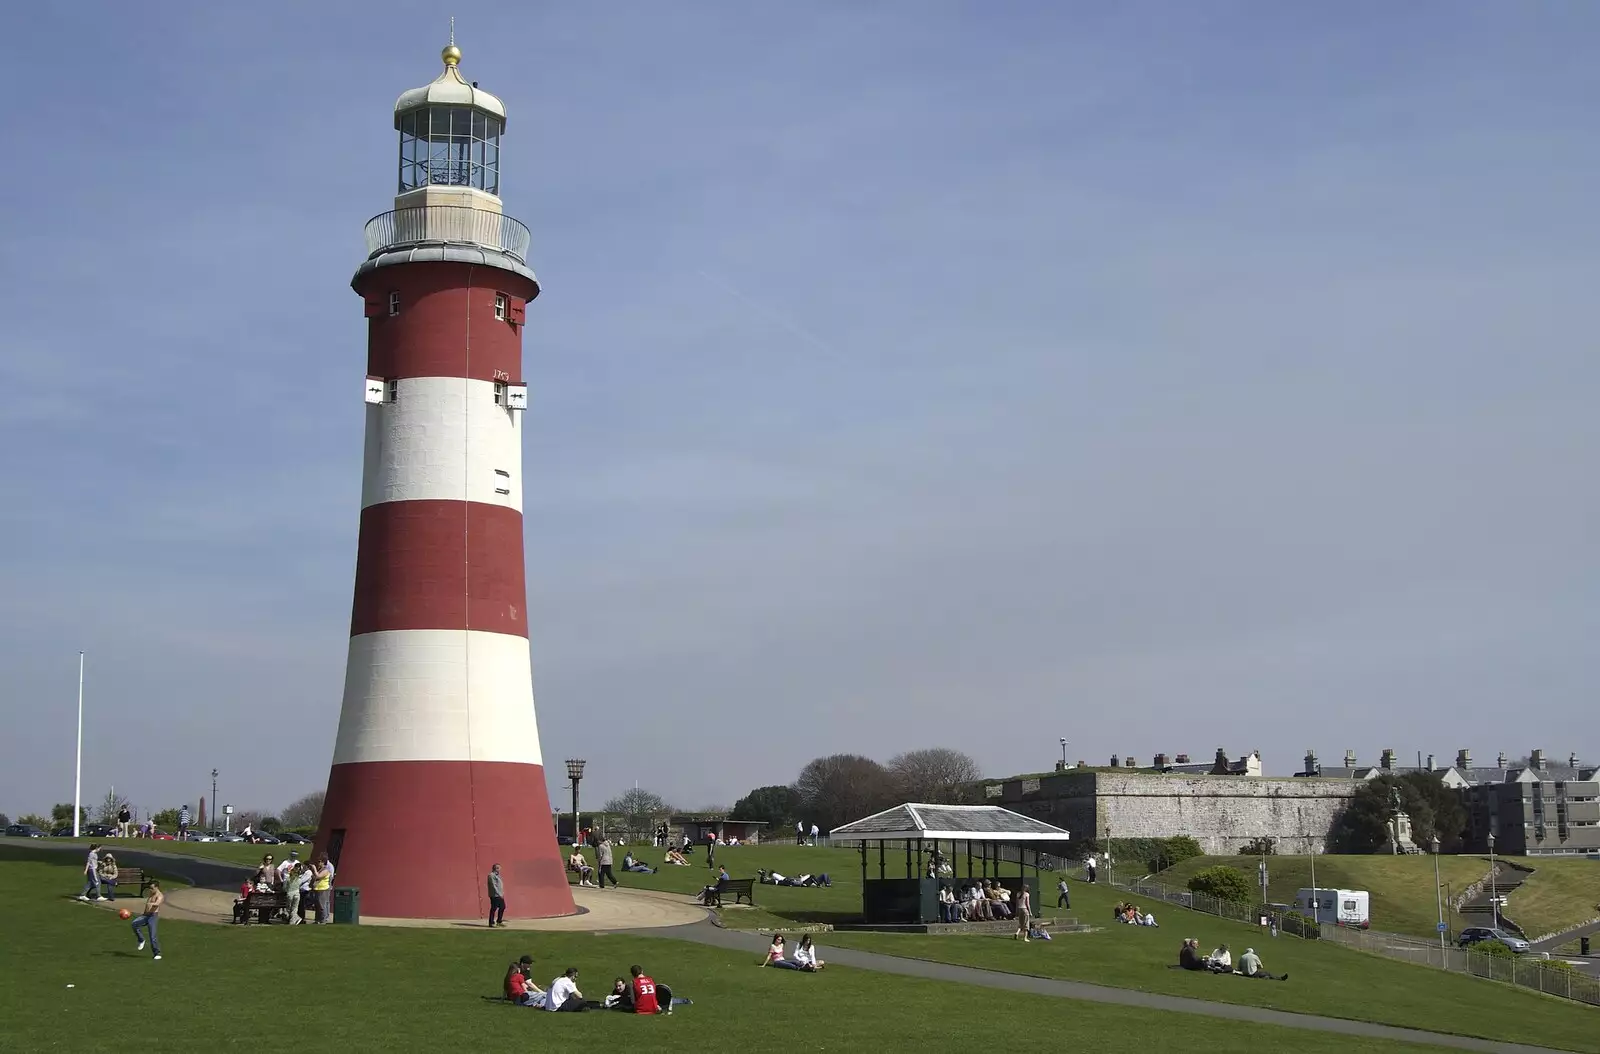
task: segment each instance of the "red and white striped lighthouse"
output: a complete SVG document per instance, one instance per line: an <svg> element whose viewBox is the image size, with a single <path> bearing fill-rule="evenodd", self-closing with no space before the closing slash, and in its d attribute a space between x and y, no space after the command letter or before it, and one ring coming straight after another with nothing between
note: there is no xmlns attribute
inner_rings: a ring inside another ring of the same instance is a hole
<svg viewBox="0 0 1600 1054"><path fill-rule="evenodd" d="M520 361L525 306L540 290L527 262L528 228L501 212L499 147L506 120L502 101L463 79L453 41L437 80L401 95L394 110L400 148L395 208L367 222L367 257L352 281L368 317L365 456L354 602L343 703L317 846L334 859L338 884L361 887L363 913L384 917L461 919L487 916L486 874L499 862L511 917L568 915L575 910L551 820L531 686L523 549L521 425L528 398Z"/></svg>

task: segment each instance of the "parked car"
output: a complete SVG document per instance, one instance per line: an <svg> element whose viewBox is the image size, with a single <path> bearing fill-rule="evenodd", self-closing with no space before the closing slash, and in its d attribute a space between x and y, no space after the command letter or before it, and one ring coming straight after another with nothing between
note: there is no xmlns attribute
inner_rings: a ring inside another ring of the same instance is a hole
<svg viewBox="0 0 1600 1054"><path fill-rule="evenodd" d="M101 824L92 824L82 828L83 836L94 838L113 838L118 836L119 832L115 825Z"/></svg>
<svg viewBox="0 0 1600 1054"><path fill-rule="evenodd" d="M311 844L312 840L297 833L289 832L283 832L278 835L279 841L283 844L306 845Z"/></svg>
<svg viewBox="0 0 1600 1054"><path fill-rule="evenodd" d="M154 840L165 840L167 841L176 840L176 837L172 833L155 830L149 837Z"/></svg>
<svg viewBox="0 0 1600 1054"><path fill-rule="evenodd" d="M247 841L243 836L227 831L215 831L207 832L206 841L240 843Z"/></svg>
<svg viewBox="0 0 1600 1054"><path fill-rule="evenodd" d="M1528 941L1509 932L1491 927L1468 927L1461 932L1458 943L1463 948L1486 942L1498 942L1518 954L1527 953L1531 947Z"/></svg>
<svg viewBox="0 0 1600 1054"><path fill-rule="evenodd" d="M4 833L6 837L44 838L48 836L42 830L30 824L12 824L7 826Z"/></svg>

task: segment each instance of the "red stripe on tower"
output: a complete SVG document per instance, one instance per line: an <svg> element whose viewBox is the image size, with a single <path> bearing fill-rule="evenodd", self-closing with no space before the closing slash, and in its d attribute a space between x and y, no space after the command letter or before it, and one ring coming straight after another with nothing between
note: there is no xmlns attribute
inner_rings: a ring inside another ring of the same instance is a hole
<svg viewBox="0 0 1600 1054"><path fill-rule="evenodd" d="M400 187L394 210L367 223L368 257L352 281L369 321L363 497L346 683L317 848L334 860L337 884L361 887L363 912L372 916L459 919L488 916L487 873L500 863L509 916L544 917L575 911L551 820L531 685L521 509L522 326L525 304L539 294L538 282L526 263L527 229L500 211L498 156L505 115L501 101L462 80L453 44L438 80L402 95L394 111L401 138Z"/></svg>

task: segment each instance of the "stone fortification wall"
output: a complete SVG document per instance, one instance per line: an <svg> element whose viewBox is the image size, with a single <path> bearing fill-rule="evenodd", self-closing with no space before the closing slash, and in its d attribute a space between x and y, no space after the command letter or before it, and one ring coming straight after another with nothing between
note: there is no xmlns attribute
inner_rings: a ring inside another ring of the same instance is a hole
<svg viewBox="0 0 1600 1054"><path fill-rule="evenodd" d="M1159 838L1187 835L1195 838L1207 854L1231 854L1257 838L1273 837L1284 854L1326 850L1334 822L1360 784L1349 780L1305 778L1281 779L1234 776L1193 776L1069 771L1061 774L989 784L985 799L1067 829L1076 842L1104 839L1109 825L1112 839Z"/></svg>

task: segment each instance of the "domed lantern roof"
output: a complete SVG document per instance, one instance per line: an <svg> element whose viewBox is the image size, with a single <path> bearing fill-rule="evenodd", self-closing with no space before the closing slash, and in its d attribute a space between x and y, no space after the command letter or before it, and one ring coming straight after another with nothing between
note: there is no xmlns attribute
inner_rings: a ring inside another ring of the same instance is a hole
<svg viewBox="0 0 1600 1054"><path fill-rule="evenodd" d="M459 70L461 50L453 42L440 53L445 66L440 75L429 84L406 91L397 100L394 110L397 130L405 113L432 106L470 107L498 118L504 124L506 113L503 102L496 96L477 87L463 78Z"/></svg>

